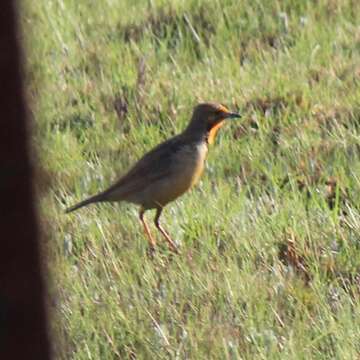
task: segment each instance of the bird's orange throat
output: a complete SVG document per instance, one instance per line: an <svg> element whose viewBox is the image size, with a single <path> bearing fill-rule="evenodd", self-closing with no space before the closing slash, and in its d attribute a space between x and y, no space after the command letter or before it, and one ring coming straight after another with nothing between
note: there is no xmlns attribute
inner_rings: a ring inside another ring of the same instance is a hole
<svg viewBox="0 0 360 360"><path fill-rule="evenodd" d="M223 126L224 122L224 119L213 126L210 130L208 134L207 140L208 144L213 144L214 141L217 133L219 129Z"/></svg>

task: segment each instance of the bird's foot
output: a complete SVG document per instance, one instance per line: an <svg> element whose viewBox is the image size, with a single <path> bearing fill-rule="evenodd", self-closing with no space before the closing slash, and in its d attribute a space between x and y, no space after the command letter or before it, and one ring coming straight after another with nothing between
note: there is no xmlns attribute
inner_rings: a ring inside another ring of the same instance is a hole
<svg viewBox="0 0 360 360"><path fill-rule="evenodd" d="M178 255L181 255L181 252L179 246L177 245L172 241L173 242L169 243L169 249L174 253Z"/></svg>
<svg viewBox="0 0 360 360"><path fill-rule="evenodd" d="M156 253L156 249L155 246L149 246L147 249L147 255L150 259L154 259Z"/></svg>

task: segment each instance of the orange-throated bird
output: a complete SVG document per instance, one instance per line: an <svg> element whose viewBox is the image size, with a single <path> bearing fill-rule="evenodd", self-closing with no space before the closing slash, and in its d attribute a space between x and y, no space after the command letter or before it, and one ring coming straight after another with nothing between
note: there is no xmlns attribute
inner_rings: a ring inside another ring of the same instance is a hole
<svg viewBox="0 0 360 360"><path fill-rule="evenodd" d="M89 204L99 202L109 202L124 201L140 205L139 217L149 241L151 249L154 250L156 243L144 218L144 211L151 209L156 209L156 214L154 220L155 225L164 237L173 251L177 252L177 248L170 236L161 225L159 221L164 206L184 193L197 183L203 171L205 161L208 151L208 145L213 143L217 132L227 119L240 118L238 113L231 112L222 105L214 103L201 103L195 107L190 123L182 133L160 144L146 154L131 168L129 172L119 179L116 183L106 190L75 205L66 210L67 214Z"/></svg>

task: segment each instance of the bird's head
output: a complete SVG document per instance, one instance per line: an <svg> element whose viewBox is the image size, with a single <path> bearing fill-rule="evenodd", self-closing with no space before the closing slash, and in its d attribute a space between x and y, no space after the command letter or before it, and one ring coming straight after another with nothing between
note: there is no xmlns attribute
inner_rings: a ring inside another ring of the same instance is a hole
<svg viewBox="0 0 360 360"><path fill-rule="evenodd" d="M203 134L207 136L208 143L213 143L215 137L218 130L224 123L226 119L241 118L240 114L233 112L229 111L226 107L220 104L214 103L202 103L197 105L194 109L193 113L192 118L187 129L188 132L192 133Z"/></svg>

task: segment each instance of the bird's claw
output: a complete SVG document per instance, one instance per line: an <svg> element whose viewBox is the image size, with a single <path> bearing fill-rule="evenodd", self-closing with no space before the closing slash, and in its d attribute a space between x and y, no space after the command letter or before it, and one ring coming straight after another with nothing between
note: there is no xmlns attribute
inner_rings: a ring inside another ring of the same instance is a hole
<svg viewBox="0 0 360 360"><path fill-rule="evenodd" d="M147 256L151 259L153 259L156 253L156 249L155 246L149 246L147 249Z"/></svg>

